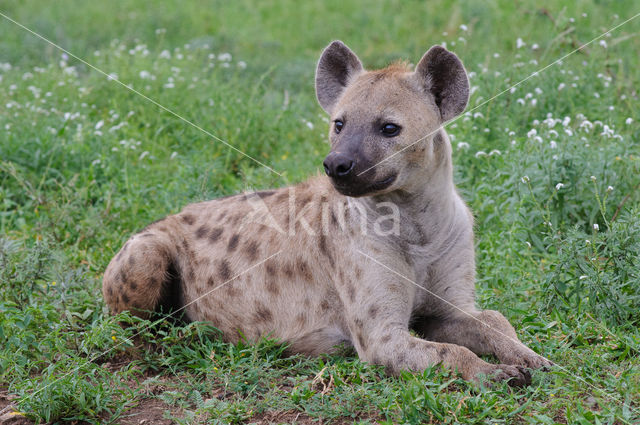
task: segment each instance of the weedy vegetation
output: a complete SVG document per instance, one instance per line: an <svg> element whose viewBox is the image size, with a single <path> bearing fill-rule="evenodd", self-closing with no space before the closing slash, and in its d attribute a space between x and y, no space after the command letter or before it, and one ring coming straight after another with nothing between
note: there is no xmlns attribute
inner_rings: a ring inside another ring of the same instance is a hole
<svg viewBox="0 0 640 425"><path fill-rule="evenodd" d="M0 408L13 404L4 414L27 422L150 423L519 423L624 424L640 422L640 130L638 113L640 78L640 17L628 23L480 107L486 100L639 12L631 1L532 2L411 1L368 4L359 1L293 2L166 2L150 7L140 2L16 1L3 1L0 11L282 174L282 178L2 17L0 20ZM437 367L418 373L389 378L381 368L361 363L350 350L322 358L286 357L283 346L270 339L251 345L221 343L217 330L207 324L141 320L128 314L109 316L100 293L101 275L109 260L130 234L189 203L245 190L287 185L321 171L321 161L328 150L325 118L313 95L313 74L319 51L332 39L344 39L372 69L400 58L415 60L431 45L443 42L461 58L470 72L472 95L467 113L446 127L453 141L456 184L476 215L479 305L502 311L528 346L558 364L550 373L536 372L530 387L514 390L505 385L480 389Z"/></svg>

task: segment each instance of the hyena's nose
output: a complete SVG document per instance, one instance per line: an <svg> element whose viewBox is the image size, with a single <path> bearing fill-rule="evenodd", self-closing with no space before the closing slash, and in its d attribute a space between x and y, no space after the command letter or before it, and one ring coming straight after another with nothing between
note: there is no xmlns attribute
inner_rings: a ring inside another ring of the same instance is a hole
<svg viewBox="0 0 640 425"><path fill-rule="evenodd" d="M323 163L324 168L326 173L329 177L336 178L344 178L348 176L352 173L354 166L354 161L350 157L346 155L341 153L331 152L325 159Z"/></svg>

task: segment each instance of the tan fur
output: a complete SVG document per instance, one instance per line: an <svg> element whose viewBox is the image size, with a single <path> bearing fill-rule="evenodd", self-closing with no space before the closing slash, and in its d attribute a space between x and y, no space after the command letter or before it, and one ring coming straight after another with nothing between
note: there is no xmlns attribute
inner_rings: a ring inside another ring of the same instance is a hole
<svg viewBox="0 0 640 425"><path fill-rule="evenodd" d="M342 195L330 178L320 175L296 186L251 194L242 194L187 206L181 213L165 218L132 237L110 263L104 275L103 295L112 312L131 310L143 316L157 309L186 306L187 319L209 321L219 328L227 341L235 342L243 338L253 341L268 335L290 344L289 351L314 355L332 351L338 343L353 345L362 360L386 366L392 374L404 370L422 370L438 362L457 370L467 379L475 379L481 374L493 374L495 379L512 379L517 385L528 382L528 373L523 368L545 367L551 363L519 342L512 327L499 312L477 310L474 292L475 271L472 215L453 185L450 142L444 130L437 130L447 116L460 112L466 103L464 80L458 75L443 75L456 58L446 51L432 49L424 56L433 62L419 64L415 73L402 64L367 73L349 49L336 41L323 53L317 76L318 98L333 120L344 119L344 129L337 135L332 124L330 135L333 153L354 150L362 176L353 178L354 191L393 173L398 175L389 187L351 197ZM399 208L398 234L380 234L380 219L388 213L380 204L388 201ZM380 137L376 122L399 122L403 131L392 139ZM495 354L503 364L496 365L484 362L476 354ZM438 92L450 78L455 78L453 90ZM407 148L369 170L363 169ZM410 144L428 134L432 135L414 146ZM425 339L410 334L411 326Z"/></svg>

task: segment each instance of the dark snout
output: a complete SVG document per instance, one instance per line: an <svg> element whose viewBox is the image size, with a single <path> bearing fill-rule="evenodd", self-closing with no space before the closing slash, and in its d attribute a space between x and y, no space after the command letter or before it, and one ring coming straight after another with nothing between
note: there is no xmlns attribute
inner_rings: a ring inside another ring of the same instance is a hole
<svg viewBox="0 0 640 425"><path fill-rule="evenodd" d="M364 158L362 154L357 152L353 154L340 152L332 152L328 154L323 163L326 174L330 177L333 185L337 191L344 195L355 197L367 195L388 188L394 181L398 174L394 173L377 178L373 162Z"/></svg>
<svg viewBox="0 0 640 425"><path fill-rule="evenodd" d="M351 156L343 153L335 152L331 152L324 160L323 164L326 174L330 177L337 180L346 179L350 177L354 171L355 160Z"/></svg>

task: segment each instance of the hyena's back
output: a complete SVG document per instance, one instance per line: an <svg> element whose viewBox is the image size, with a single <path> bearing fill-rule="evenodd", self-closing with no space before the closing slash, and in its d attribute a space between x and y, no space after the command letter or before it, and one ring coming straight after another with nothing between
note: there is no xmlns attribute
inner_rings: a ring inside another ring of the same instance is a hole
<svg viewBox="0 0 640 425"><path fill-rule="evenodd" d="M223 332L225 339L235 342L242 336L250 340L269 335L290 343L293 351L312 353L326 352L345 339L344 325L339 322L342 306L331 279L353 275L355 271L337 265L331 245L344 243L336 239L337 227L329 239L322 229L323 212L335 226L339 200L326 185L325 178L319 178L295 187L219 199L187 206L182 212L154 223L129 239L106 269L103 284L104 298L113 313L128 310L144 318L154 311L166 312L185 306L184 312L188 320L210 321Z"/></svg>

